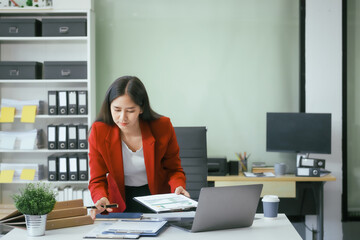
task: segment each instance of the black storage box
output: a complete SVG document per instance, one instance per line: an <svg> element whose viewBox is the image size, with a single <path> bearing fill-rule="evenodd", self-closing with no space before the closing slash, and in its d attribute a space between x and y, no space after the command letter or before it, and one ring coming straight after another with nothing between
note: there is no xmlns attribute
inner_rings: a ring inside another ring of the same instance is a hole
<svg viewBox="0 0 360 240"><path fill-rule="evenodd" d="M87 79L87 62L85 61L64 61L58 62L60 61L45 61L44 64L44 79Z"/></svg>
<svg viewBox="0 0 360 240"><path fill-rule="evenodd" d="M60 18L62 19L55 18L51 18L47 19L46 17L46 19L42 19L42 35L45 36L86 36L87 33L86 28L86 19L78 18Z"/></svg>
<svg viewBox="0 0 360 240"><path fill-rule="evenodd" d="M208 168L208 176L224 176L226 175L228 171L227 160L226 158L208 158L207 164Z"/></svg>
<svg viewBox="0 0 360 240"><path fill-rule="evenodd" d="M42 63L38 62L30 62L8 61L2 61L4 62L0 62L0 79L41 79L42 75Z"/></svg>
<svg viewBox="0 0 360 240"><path fill-rule="evenodd" d="M0 36L22 37L41 36L41 23L39 20L35 19L16 19L10 18L8 19L0 19Z"/></svg>

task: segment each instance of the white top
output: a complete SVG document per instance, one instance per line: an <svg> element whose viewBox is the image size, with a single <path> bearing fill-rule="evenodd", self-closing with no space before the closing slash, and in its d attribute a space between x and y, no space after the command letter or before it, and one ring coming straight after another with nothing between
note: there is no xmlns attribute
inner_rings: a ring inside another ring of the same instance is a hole
<svg viewBox="0 0 360 240"><path fill-rule="evenodd" d="M265 219L262 214L256 214L252 227L242 228L237 228L224 230L204 232L192 233L185 231L175 227L171 227L167 228L155 238L151 238L158 240L215 240L224 239L228 240L251 239L282 240L302 240L302 239L285 215L280 213L276 219ZM45 231L45 236L36 237L37 240L61 240L65 239L70 240L82 240L85 235L103 221L95 221L95 224L87 225L76 227L58 229ZM27 233L25 229L15 228L4 236L1 237L1 240L27 239Z"/></svg>
<svg viewBox="0 0 360 240"><path fill-rule="evenodd" d="M142 186L148 184L146 170L144 160L143 148L140 149L135 152L134 152L126 145L124 141L122 141L122 149L123 161L125 186Z"/></svg>

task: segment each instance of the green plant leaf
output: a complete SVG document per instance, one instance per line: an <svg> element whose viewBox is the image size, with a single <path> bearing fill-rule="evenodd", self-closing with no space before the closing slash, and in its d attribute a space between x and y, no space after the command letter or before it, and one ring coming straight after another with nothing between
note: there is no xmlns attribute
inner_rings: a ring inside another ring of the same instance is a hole
<svg viewBox="0 0 360 240"><path fill-rule="evenodd" d="M43 183L36 183L38 184L28 183L24 189L20 189L20 193L12 195L15 205L19 212L30 215L43 215L49 213L53 208L56 202L55 193L51 190L50 185Z"/></svg>

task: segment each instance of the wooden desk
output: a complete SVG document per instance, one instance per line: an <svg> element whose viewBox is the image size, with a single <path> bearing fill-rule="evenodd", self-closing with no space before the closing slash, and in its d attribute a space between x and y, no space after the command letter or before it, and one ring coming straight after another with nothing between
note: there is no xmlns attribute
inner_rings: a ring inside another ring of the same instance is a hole
<svg viewBox="0 0 360 240"><path fill-rule="evenodd" d="M323 226L324 219L323 218L323 187L325 182L330 181L336 181L335 177L331 175L327 175L322 177L297 177L293 174L281 176L271 177L246 177L241 173L237 176L208 176L208 181L214 182L215 187L220 186L242 185L249 184L256 184L261 183L264 185L262 195L272 194L277 195L284 198L296 198L296 182L311 182L313 186L316 190L317 194L315 198L315 202L317 210L318 239L322 240L324 231Z"/></svg>
<svg viewBox="0 0 360 240"><path fill-rule="evenodd" d="M228 240L249 239L285 240L301 240L300 236L285 215L286 214L279 214L278 218L271 220L263 218L263 214L256 214L255 219L252 226L247 228L239 228L224 230L206 232L192 233L173 227L169 227L162 232L159 236L150 239L163 240L182 240L186 239L207 240L215 240L224 239ZM95 227L95 225L87 225L83 226L75 227L46 231L45 236L28 238L26 230L15 228L0 239L2 240L27 239L46 240L82 240L85 234ZM149 239L151 238L143 237L139 239Z"/></svg>

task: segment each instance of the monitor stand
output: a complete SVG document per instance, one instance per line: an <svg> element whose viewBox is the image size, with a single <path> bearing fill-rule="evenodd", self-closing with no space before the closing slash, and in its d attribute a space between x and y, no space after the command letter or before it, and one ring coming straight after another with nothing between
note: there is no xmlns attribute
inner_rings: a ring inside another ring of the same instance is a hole
<svg viewBox="0 0 360 240"><path fill-rule="evenodd" d="M300 159L303 158L309 158L309 153L300 153L302 154L298 153L297 155L296 162L296 167L299 167L300 165Z"/></svg>

